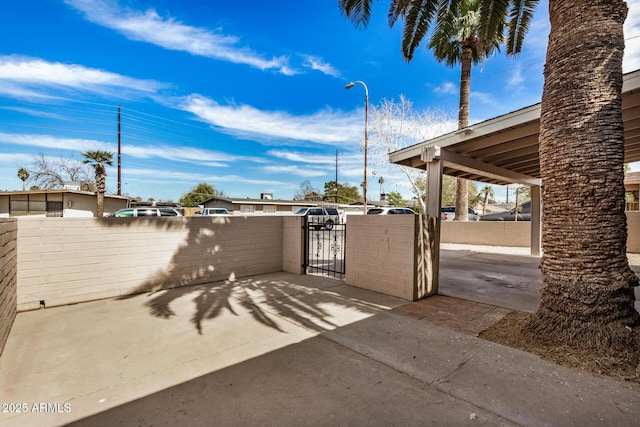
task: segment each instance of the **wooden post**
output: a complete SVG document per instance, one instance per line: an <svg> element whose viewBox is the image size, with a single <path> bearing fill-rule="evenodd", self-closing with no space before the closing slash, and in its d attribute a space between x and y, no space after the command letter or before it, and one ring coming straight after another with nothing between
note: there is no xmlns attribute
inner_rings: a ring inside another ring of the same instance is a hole
<svg viewBox="0 0 640 427"><path fill-rule="evenodd" d="M440 225L442 174L442 161L433 157L435 156L428 155L428 161L426 165L427 179L426 212L417 219L416 274L415 300L438 294L439 274Z"/></svg>

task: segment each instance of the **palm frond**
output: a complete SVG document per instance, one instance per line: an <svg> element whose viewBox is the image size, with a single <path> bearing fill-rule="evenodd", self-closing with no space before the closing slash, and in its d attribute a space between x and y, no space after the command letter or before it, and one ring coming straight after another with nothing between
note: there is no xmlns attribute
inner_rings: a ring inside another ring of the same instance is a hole
<svg viewBox="0 0 640 427"><path fill-rule="evenodd" d="M370 20L372 4L372 0L339 0L338 7L343 16L348 18L356 28L366 28Z"/></svg>
<svg viewBox="0 0 640 427"><path fill-rule="evenodd" d="M102 164L113 165L113 155L114 153L106 151L88 151L81 153L85 158L82 162L86 164L89 163L94 163L94 167L97 164Z"/></svg>
<svg viewBox="0 0 640 427"><path fill-rule="evenodd" d="M431 21L435 15L439 8L441 1L435 0L412 0L406 15L402 44L402 50L404 58L408 63L412 60L416 49L428 31Z"/></svg>
<svg viewBox="0 0 640 427"><path fill-rule="evenodd" d="M394 26L398 19L403 19L406 17L409 6L411 4L411 0L391 0L389 9L388 14L388 22L390 27Z"/></svg>
<svg viewBox="0 0 640 427"><path fill-rule="evenodd" d="M504 21L512 1L523 1L521 0L480 0L480 19L478 37L480 43L483 47L487 44L490 44L490 41L502 36L504 29Z"/></svg>
<svg viewBox="0 0 640 427"><path fill-rule="evenodd" d="M461 41L457 36L458 31L455 24L455 15L450 12L445 14L441 14L437 22L429 42L428 48L432 50L435 58L440 62L444 62L447 66L452 67L461 61L462 51Z"/></svg>
<svg viewBox="0 0 640 427"><path fill-rule="evenodd" d="M528 30L535 8L539 2L539 0L516 0L513 1L509 16L509 27L507 43L507 49L506 53L509 55L517 55L521 50L525 34Z"/></svg>

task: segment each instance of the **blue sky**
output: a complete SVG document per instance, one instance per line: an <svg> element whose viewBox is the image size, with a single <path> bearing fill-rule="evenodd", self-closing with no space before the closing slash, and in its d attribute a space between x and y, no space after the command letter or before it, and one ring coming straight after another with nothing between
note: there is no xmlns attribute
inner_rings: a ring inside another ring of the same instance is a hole
<svg viewBox="0 0 640 427"><path fill-rule="evenodd" d="M258 198L262 192L274 193L274 198L291 199L305 180L322 190L324 182L335 179L335 152L339 151L338 181L355 185L362 183L363 165L364 88L360 85L346 91L343 86L356 79L367 83L371 108L385 99L397 99L402 95L412 101L415 109L438 109L457 113L459 68L449 68L437 62L423 44L409 65L400 53L401 25L389 30L386 19L388 1L374 2L374 13L367 30L358 30L338 12L337 1L315 0L292 0L231 2L192 0L23 0L4 3L0 21L0 148L0 190L20 190L22 183L16 176L18 168L32 166L34 156L78 158L83 150L117 151L117 106L121 105L122 141L122 192L134 197L177 200L199 182L209 182L228 196ZM470 121L482 121L541 101L546 43L549 29L546 2L542 0L520 55L516 59L497 54L472 71ZM640 0L632 0L625 30L627 41L624 67L626 72L640 68ZM385 190L412 196L408 185L399 178L385 179ZM116 166L108 168L107 192L117 192ZM370 199L377 196L378 184L368 186ZM504 198L504 188L497 188L497 198Z"/></svg>

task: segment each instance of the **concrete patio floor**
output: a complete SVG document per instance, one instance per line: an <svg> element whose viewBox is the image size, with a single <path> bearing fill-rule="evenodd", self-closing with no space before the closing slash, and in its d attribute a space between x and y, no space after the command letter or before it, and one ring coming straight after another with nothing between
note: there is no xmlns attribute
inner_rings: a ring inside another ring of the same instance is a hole
<svg viewBox="0 0 640 427"><path fill-rule="evenodd" d="M539 268L540 258L528 255L529 248L500 247L453 244L441 244L439 294L526 312L535 312L539 306L542 283L542 276ZM640 277L640 254L628 254L629 263L632 270ZM640 312L640 286L635 291L636 299L635 308Z"/></svg>
<svg viewBox="0 0 640 427"><path fill-rule="evenodd" d="M0 360L0 402L15 405L0 414L0 425L22 426L83 425L421 425L591 425L632 425L640 416L640 387L549 363L533 355L479 339L474 335L509 311L494 305L515 309L530 307L533 302L522 269L496 271L477 273L480 265L490 265L507 254L487 258L488 254L444 250L443 263L472 266L467 272L443 277L442 290L454 295L467 290L453 288L452 282L476 286L476 300L509 297L489 305L444 297L432 298L429 317L418 317L405 301L356 288L330 278L281 273L19 313ZM505 260L523 259L530 273L537 269L530 256ZM517 277L523 279L522 286L507 287ZM516 299L518 288L526 296Z"/></svg>

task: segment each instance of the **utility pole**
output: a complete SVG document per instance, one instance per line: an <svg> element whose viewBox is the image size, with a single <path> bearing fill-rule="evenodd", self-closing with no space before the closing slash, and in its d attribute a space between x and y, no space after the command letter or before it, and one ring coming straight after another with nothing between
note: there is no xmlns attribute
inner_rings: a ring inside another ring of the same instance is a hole
<svg viewBox="0 0 640 427"><path fill-rule="evenodd" d="M117 138L118 150L117 173L117 196L123 195L121 193L121 112L120 105L118 105L118 125Z"/></svg>

